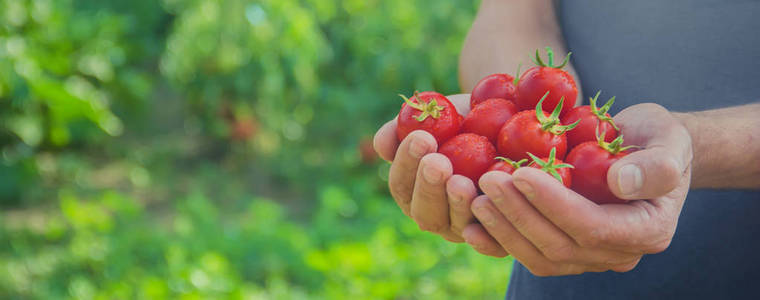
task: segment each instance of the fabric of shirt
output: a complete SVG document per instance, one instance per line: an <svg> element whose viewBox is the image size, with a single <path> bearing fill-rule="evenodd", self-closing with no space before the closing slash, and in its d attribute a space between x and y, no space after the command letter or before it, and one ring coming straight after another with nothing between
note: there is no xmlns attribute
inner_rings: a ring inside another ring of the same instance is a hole
<svg viewBox="0 0 760 300"><path fill-rule="evenodd" d="M604 103L611 96L618 96L612 110L613 115L625 107L645 102L654 102L674 111L697 111L760 102L760 0L648 0L626 1L578 0L561 2L557 10L564 36L572 56L572 62L580 77L585 98L601 90L600 102ZM506 299L760 299L760 192L743 190L705 190L690 190L685 202L672 243L665 252L645 256L634 270L626 273L608 272L556 277L535 277L521 264L515 263Z"/></svg>

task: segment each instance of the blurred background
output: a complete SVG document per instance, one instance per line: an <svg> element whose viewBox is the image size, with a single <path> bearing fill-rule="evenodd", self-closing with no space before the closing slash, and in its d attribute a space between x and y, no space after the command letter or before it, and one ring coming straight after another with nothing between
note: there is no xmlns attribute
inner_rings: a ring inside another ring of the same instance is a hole
<svg viewBox="0 0 760 300"><path fill-rule="evenodd" d="M427 298L504 297L511 261L481 256L465 245L455 245L422 231L399 211L386 189L388 164L375 157L371 141L374 130L397 113L402 101L396 94L424 90L458 94L456 66L459 50L479 1L391 0L0 0L0 299L162 299Z"/></svg>

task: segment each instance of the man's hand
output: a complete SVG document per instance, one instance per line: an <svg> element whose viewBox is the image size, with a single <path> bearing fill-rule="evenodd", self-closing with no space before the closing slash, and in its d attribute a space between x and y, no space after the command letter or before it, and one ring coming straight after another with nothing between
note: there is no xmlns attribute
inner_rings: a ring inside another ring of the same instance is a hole
<svg viewBox="0 0 760 300"><path fill-rule="evenodd" d="M620 198L633 200L625 204L598 205L565 187L550 175L533 168L520 168L511 176L502 172L488 172L481 178L479 184L485 194L474 199L471 207L474 214L491 236L507 251L537 276L552 276L612 270L622 272L632 270L644 254L661 252L667 248L674 234L680 212L690 185L692 153L691 137L685 127L661 106L653 104L641 104L627 108L615 117L615 122L620 126L628 144L643 146L644 149L631 153L611 166L607 178L611 191ZM467 235L478 230L467 227L464 231L464 237L476 250L484 248Z"/></svg>
<svg viewBox="0 0 760 300"><path fill-rule="evenodd" d="M478 224L473 224L475 220L470 208L472 201L478 193L475 185L469 178L459 175L452 175L452 166L447 157L436 152L438 146L433 136L424 131L414 131L399 143L396 134L396 120L394 119L382 126L375 135L374 146L381 158L392 162L389 177L389 186L391 194L404 213L415 221L422 230L433 232L452 242L463 242L462 231L466 226L471 225L468 230L469 243L477 244L481 253L493 256L502 257L507 255L501 246ZM459 113L464 116L469 112L469 94L447 96L456 107Z"/></svg>

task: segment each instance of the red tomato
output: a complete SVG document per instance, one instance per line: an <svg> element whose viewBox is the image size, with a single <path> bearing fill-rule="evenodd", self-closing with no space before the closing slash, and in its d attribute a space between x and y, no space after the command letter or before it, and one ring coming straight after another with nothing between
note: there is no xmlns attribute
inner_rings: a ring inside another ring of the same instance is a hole
<svg viewBox="0 0 760 300"><path fill-rule="evenodd" d="M470 107L473 108L480 103L493 98L498 98L513 101L516 99L516 88L514 82L514 77L508 74L493 74L483 78L476 84L471 93Z"/></svg>
<svg viewBox="0 0 760 300"><path fill-rule="evenodd" d="M550 152L548 157L541 159L530 153L529 154L532 160L533 160L529 166L535 168L542 170L548 173L564 185L569 188L571 186L573 177L570 171L574 166L570 164L564 163L562 160L556 159L556 149L552 148Z"/></svg>
<svg viewBox="0 0 760 300"><path fill-rule="evenodd" d="M403 104L398 116L396 133L399 140L403 140L408 134L415 130L425 130L434 136L439 145L454 136L458 133L462 122L462 118L458 113L454 105L444 96L436 92L426 92L416 93L410 100L401 95L405 102Z"/></svg>
<svg viewBox="0 0 760 300"><path fill-rule="evenodd" d="M549 60L547 65L542 61L537 50L535 60L537 66L529 69L521 76L517 84L517 97L515 103L520 110L527 110L533 108L541 97L549 91L549 95L546 101L547 107L555 107L563 98L567 106L562 111L562 115L570 111L573 107L577 98L577 91L576 84L572 76L562 69L567 63L571 54L569 52L564 61L558 66L553 65L554 54L548 46L546 49Z"/></svg>
<svg viewBox="0 0 760 300"><path fill-rule="evenodd" d="M487 171L502 171L511 174L517 169L521 167L525 163L529 160L525 159L516 162L504 157L496 157L495 159L500 160L493 164Z"/></svg>
<svg viewBox="0 0 760 300"><path fill-rule="evenodd" d="M462 132L467 133L473 133L487 137L493 143L495 143L501 126L514 115L518 112L512 101L501 99L489 99L476 106L464 119L462 126Z"/></svg>
<svg viewBox="0 0 760 300"><path fill-rule="evenodd" d="M496 151L494 146L485 137L470 133L464 133L456 136L446 142L439 148L438 152L448 157L452 164L454 174L459 174L468 177L477 185L480 176L486 172L496 156Z"/></svg>
<svg viewBox="0 0 760 300"><path fill-rule="evenodd" d="M543 111L541 107L544 99L546 95L543 96L536 106L535 110L522 111L515 115L504 124L500 130L497 141L498 151L501 155L514 160L529 158L528 152L541 157L547 157L552 149L556 148L556 154L558 158L564 159L567 149L567 145L566 138L564 133L578 124L561 125L558 117L562 106L562 101L557 105L551 115Z"/></svg>
<svg viewBox="0 0 760 300"><path fill-rule="evenodd" d="M616 197L611 191L607 183L607 173L610 166L618 160L628 154L626 150L632 147L621 147L623 140L621 135L609 143L600 140L596 142L586 142L579 145L572 150L568 156L567 162L575 166L572 173L575 180L572 185L572 189L581 195L598 204L619 203L624 203L627 201Z"/></svg>
<svg viewBox="0 0 760 300"><path fill-rule="evenodd" d="M567 136L568 148L571 149L582 143L590 141L596 141L599 134L604 134L604 141L610 142L618 135L619 130L612 120L611 116L607 113L614 101L615 97L613 97L600 108L596 108L596 102L600 93L599 91L594 97L590 99L590 105L576 107L566 114L561 117L561 124L570 124L580 120L580 123L571 131L567 132Z"/></svg>

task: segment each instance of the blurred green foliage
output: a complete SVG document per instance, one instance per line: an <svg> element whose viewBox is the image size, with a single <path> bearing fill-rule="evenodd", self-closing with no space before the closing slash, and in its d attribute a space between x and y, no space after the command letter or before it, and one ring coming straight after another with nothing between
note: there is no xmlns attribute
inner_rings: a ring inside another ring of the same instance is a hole
<svg viewBox="0 0 760 300"><path fill-rule="evenodd" d="M401 103L396 94L432 89L445 93L457 93L456 59L477 4L470 1L401 0L132 0L0 0L0 298L148 299L165 298L205 299L210 298L405 298L502 297L508 279L509 261L482 257L464 245L455 245L423 232L399 212L386 190L387 164L378 161L371 150L371 134L396 113Z"/></svg>

